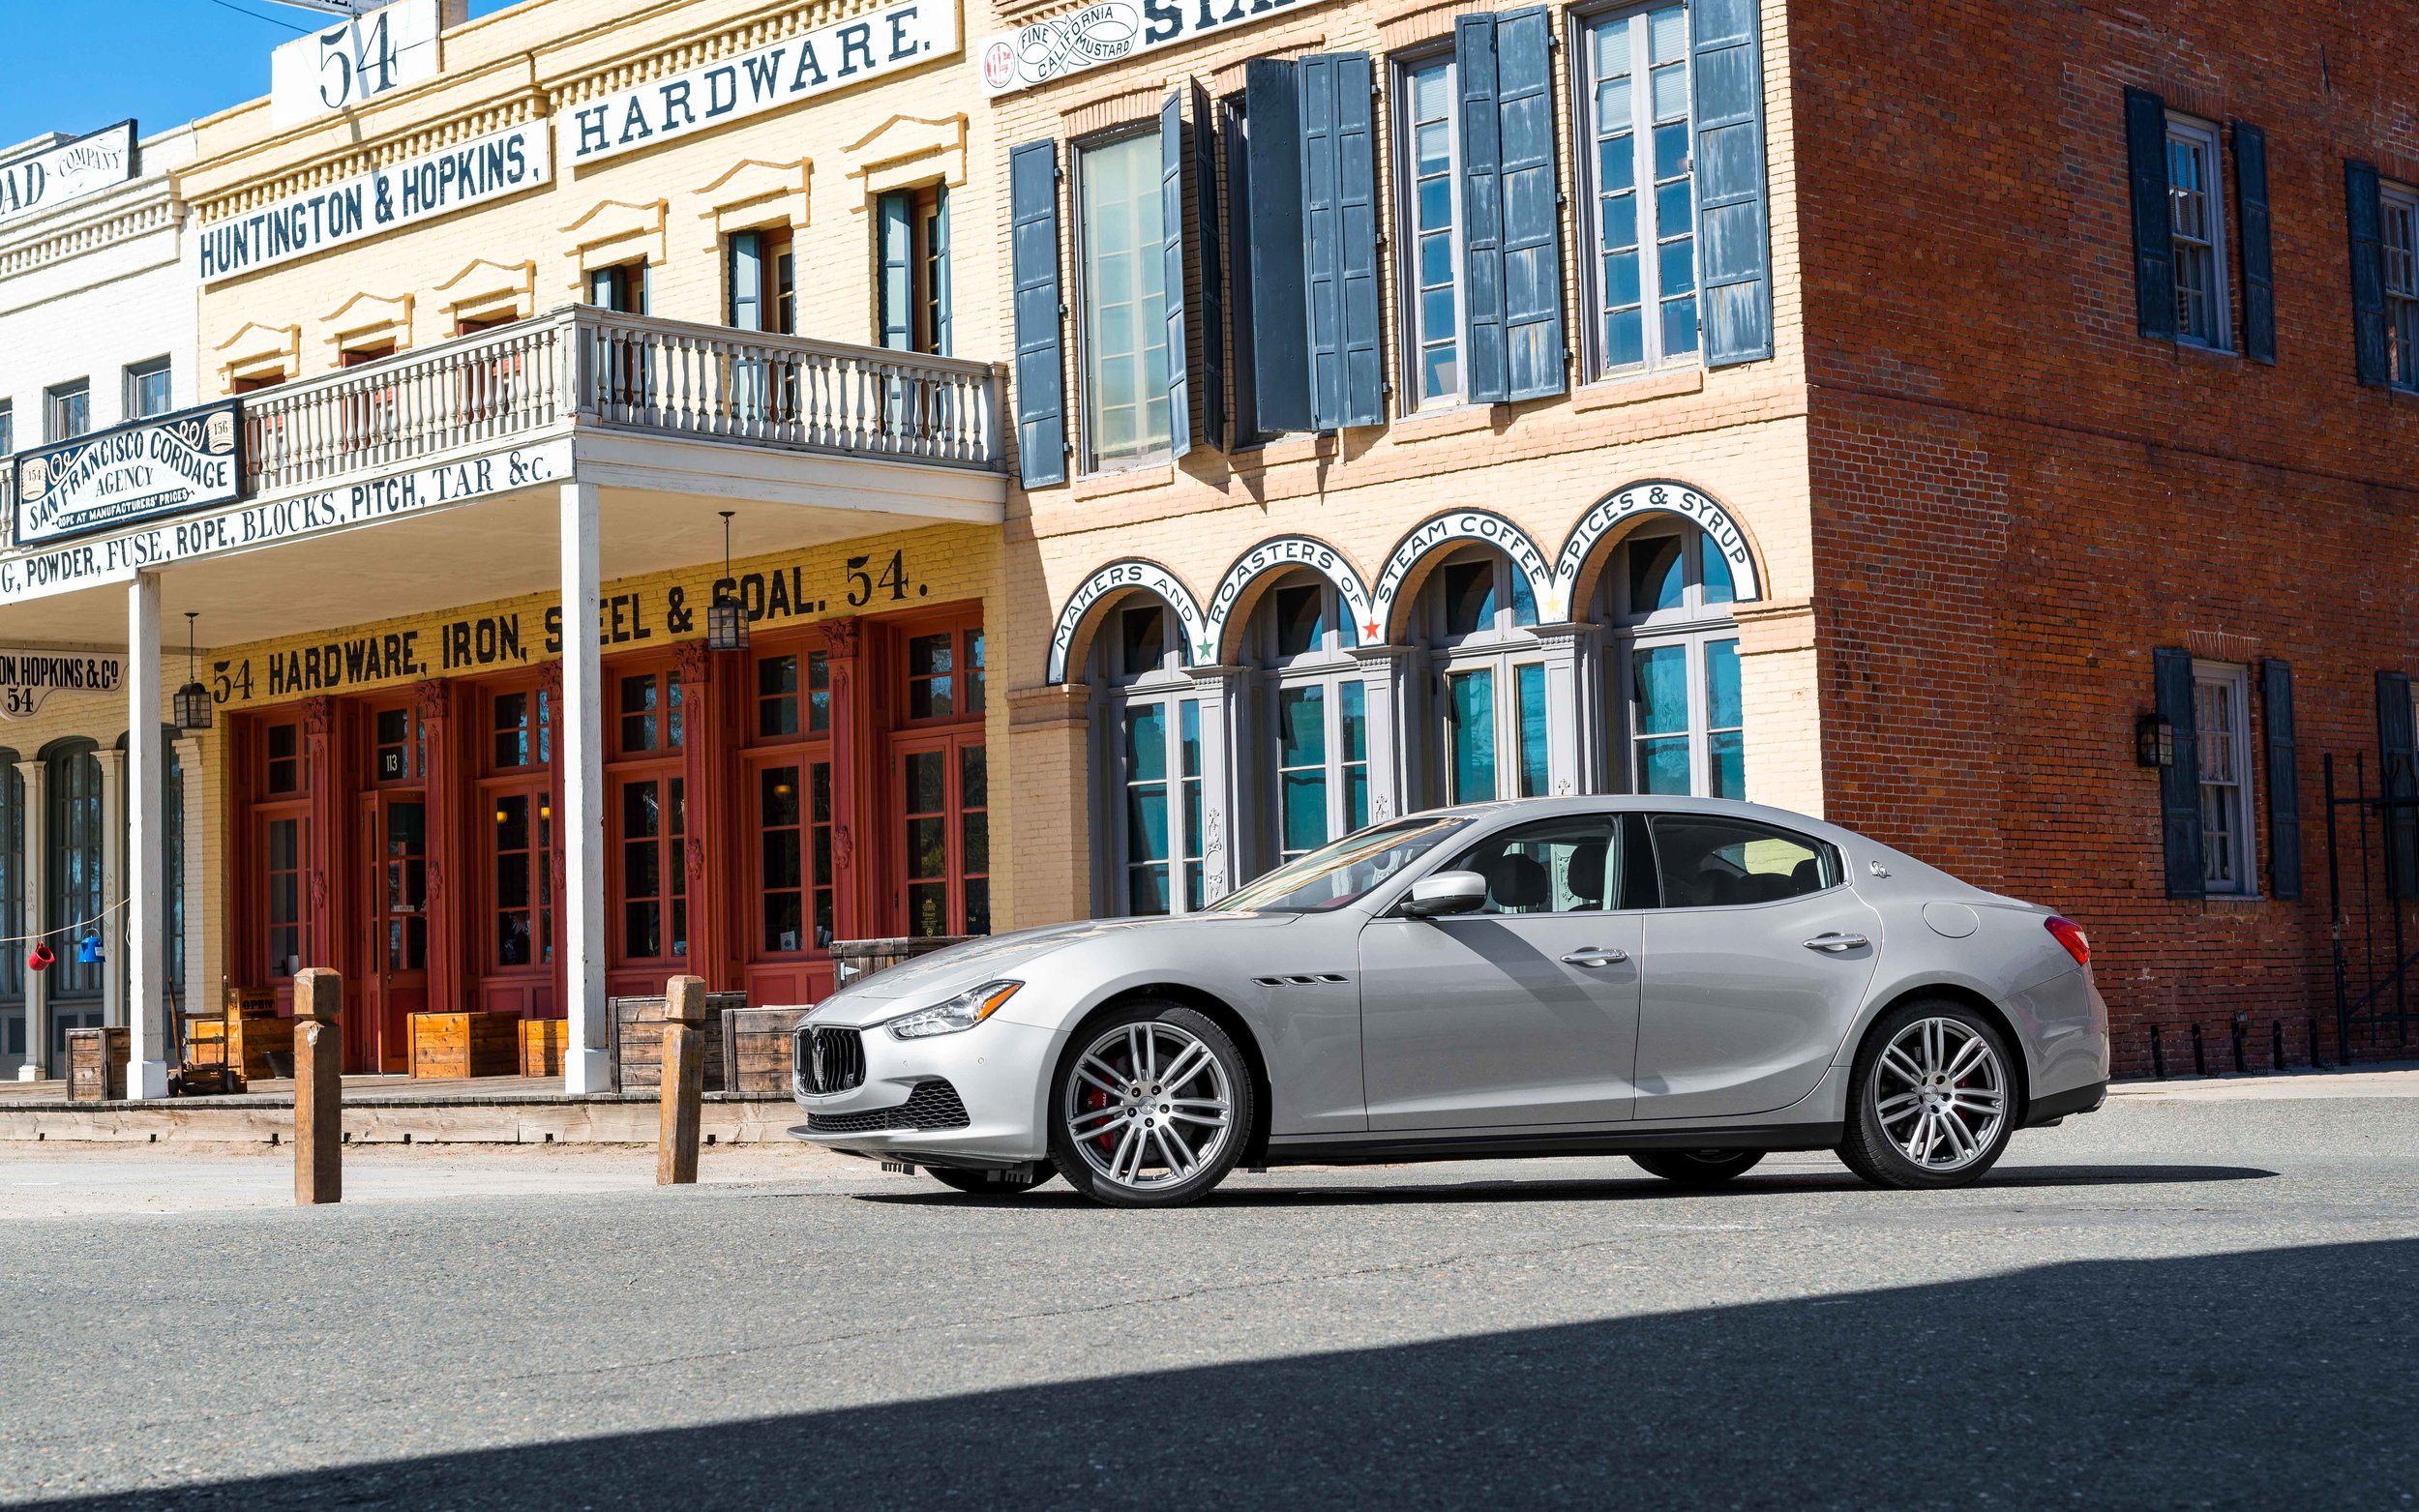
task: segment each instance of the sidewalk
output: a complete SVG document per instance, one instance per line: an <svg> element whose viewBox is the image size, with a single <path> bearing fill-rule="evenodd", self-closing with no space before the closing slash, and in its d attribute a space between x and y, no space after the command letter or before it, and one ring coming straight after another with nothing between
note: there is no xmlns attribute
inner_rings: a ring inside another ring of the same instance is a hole
<svg viewBox="0 0 2419 1512"><path fill-rule="evenodd" d="M2397 1098L2419 1097L2419 1062L2358 1063L2354 1068L2298 1069L2280 1073L2188 1077L2114 1082L2110 1089L2110 1097L2144 1102L2181 1101L2199 1102L2385 1097Z"/></svg>

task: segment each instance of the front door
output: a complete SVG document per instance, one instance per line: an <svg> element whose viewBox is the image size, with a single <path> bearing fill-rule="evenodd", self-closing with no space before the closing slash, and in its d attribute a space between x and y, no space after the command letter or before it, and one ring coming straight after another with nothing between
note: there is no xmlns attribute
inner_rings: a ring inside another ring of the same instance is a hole
<svg viewBox="0 0 2419 1512"><path fill-rule="evenodd" d="M1824 1076L1863 1002L1876 966L1881 936L1879 916L1846 885L1838 853L1824 843L1753 821L1714 815L1659 814L1652 818L1664 906L1646 917L1637 1115L1642 1119L1740 1117L1777 1110L1810 1093Z"/></svg>
<svg viewBox="0 0 2419 1512"><path fill-rule="evenodd" d="M1592 815L1535 821L1488 836L1447 866L1487 875L1491 891L1484 910L1432 921L1382 917L1364 928L1360 942L1364 1078L1371 1130L1468 1129L1616 1122L1632 1116L1643 919L1622 895L1624 839L1611 815Z"/></svg>
<svg viewBox="0 0 2419 1512"><path fill-rule="evenodd" d="M408 1014L427 1010L427 806L423 796L373 793L361 797L363 904L360 979L365 999L359 1019L358 1064L385 1072L408 1071Z"/></svg>

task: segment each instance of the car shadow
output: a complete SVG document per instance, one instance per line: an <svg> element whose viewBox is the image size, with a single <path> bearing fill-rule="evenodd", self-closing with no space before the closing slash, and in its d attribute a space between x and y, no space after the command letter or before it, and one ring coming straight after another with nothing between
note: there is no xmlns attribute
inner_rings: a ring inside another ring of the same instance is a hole
<svg viewBox="0 0 2419 1512"><path fill-rule="evenodd" d="M1875 1190L1844 1171L1836 1173L1782 1171L1749 1173L1722 1186L1690 1190L1650 1175L1599 1177L1501 1177L1431 1181L1413 1176L1399 1183L1353 1180L1343 1184L1290 1185L1285 1178L1221 1187L1195 1204L1203 1208L1308 1207L1375 1203L1393 1205L1742 1198L1761 1196L1869 1192ZM2003 1168L1964 1191L2175 1185L2274 1178L2281 1173L2261 1168L2207 1165L2063 1165ZM1059 1181L1018 1198L976 1197L942 1188L849 1194L855 1201L891 1205L985 1208L1090 1207L1094 1205Z"/></svg>
<svg viewBox="0 0 2419 1512"><path fill-rule="evenodd" d="M1292 1351L1168 1369L1120 1369L1117 1350L1064 1358L1065 1377L637 1431L583 1433L576 1420L493 1426L524 1441L151 1490L14 1503L54 1509L521 1508L800 1507L1339 1507L1830 1508L2404 1506L2419 1486L2407 1410L2419 1388L2419 1311L2405 1305L2419 1239L2386 1239L2217 1254L2085 1259L1954 1280L1663 1311L1354 1348L1323 1347L1313 1314ZM1219 1310L1192 1305L1156 1321L1214 1349ZM859 1381L816 1377L831 1363L810 1350L794 1366L821 1396L855 1396ZM975 1363L935 1344L936 1381Z"/></svg>

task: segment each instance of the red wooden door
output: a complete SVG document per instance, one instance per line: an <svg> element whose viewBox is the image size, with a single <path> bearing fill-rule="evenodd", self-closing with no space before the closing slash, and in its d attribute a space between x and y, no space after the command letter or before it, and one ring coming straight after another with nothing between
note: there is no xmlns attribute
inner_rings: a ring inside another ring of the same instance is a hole
<svg viewBox="0 0 2419 1512"><path fill-rule="evenodd" d="M390 1073L409 1070L407 1015L428 1009L428 804L419 793L370 793L361 796L361 941L353 975L362 985L365 1010L357 1016L356 1063Z"/></svg>

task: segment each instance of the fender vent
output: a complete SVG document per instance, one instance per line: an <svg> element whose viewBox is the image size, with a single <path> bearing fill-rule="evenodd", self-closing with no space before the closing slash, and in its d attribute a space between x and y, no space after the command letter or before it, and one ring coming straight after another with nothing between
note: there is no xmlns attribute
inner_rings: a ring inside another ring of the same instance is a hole
<svg viewBox="0 0 2419 1512"><path fill-rule="evenodd" d="M1269 988L1292 987L1304 987L1326 985L1345 985L1351 980L1346 975L1333 973L1304 974L1262 976L1253 979L1257 985Z"/></svg>

